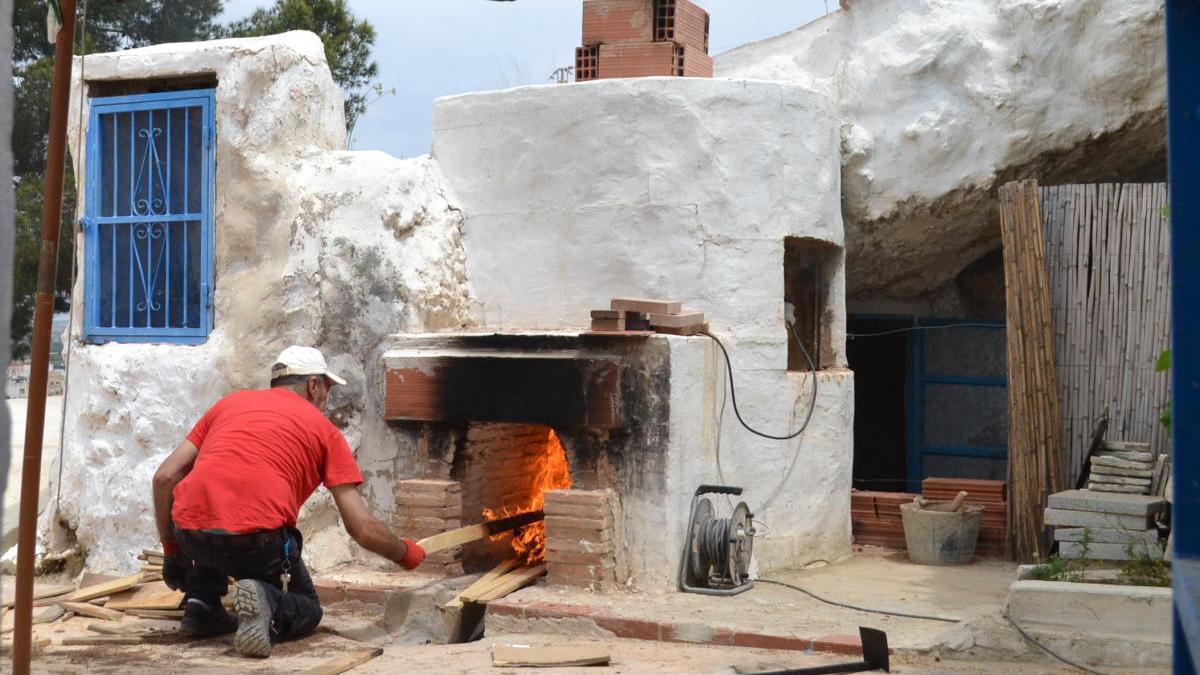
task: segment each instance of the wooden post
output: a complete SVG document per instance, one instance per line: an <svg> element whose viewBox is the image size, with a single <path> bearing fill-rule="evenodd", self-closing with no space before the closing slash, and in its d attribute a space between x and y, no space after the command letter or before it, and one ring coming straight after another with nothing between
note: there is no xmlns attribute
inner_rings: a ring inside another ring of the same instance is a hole
<svg viewBox="0 0 1200 675"><path fill-rule="evenodd" d="M49 133L42 216L42 233L35 301L35 317L32 341L32 360L29 387L20 502L13 656L13 674L26 675L30 672L34 560L40 484L40 479L53 307L62 206L67 116L69 106L76 5L75 0L60 0L62 26L56 35Z"/></svg>
<svg viewBox="0 0 1200 675"><path fill-rule="evenodd" d="M1030 180L1005 184L999 191L1006 284L1009 403L1009 523L1010 551L1021 562L1030 562L1048 553L1043 518L1048 494L1063 489L1060 397L1055 363L1054 332L1051 317L1051 292L1046 271L1046 248L1037 181Z"/></svg>

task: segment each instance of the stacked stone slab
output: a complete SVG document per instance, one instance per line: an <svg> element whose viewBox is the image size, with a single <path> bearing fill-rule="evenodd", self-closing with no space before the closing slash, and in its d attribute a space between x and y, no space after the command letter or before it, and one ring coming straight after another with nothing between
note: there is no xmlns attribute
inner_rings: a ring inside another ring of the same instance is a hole
<svg viewBox="0 0 1200 675"><path fill-rule="evenodd" d="M1102 492L1090 490L1069 490L1050 495L1045 513L1045 524L1055 527L1055 538L1059 543L1059 555L1064 558L1081 558L1084 553L1083 541L1086 531L1090 536L1085 557L1098 560L1124 560L1144 554L1156 559L1162 558L1162 553L1153 519L1167 506L1166 500L1155 496Z"/></svg>
<svg viewBox="0 0 1200 675"><path fill-rule="evenodd" d="M394 530L401 536L417 540L462 526L462 491L460 482L448 480L408 479L398 481L396 491L396 505L393 522ZM426 573L450 576L462 575L463 571L460 547L429 555L417 570Z"/></svg>
<svg viewBox="0 0 1200 675"><path fill-rule="evenodd" d="M1095 491L1135 494L1147 494L1151 492L1156 466L1156 459L1148 443L1114 442L1104 442L1091 458L1088 489Z"/></svg>
<svg viewBox="0 0 1200 675"><path fill-rule="evenodd" d="M619 571L617 563L615 526L615 496L612 490L586 490L565 489L546 491L544 508L547 540L546 555L548 584L572 586L598 591L610 591L617 587Z"/></svg>

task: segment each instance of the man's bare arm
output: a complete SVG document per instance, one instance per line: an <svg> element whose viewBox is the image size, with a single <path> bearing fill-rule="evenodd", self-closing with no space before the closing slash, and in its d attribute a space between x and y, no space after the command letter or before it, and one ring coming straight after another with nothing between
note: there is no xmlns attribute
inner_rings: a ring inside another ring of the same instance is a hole
<svg viewBox="0 0 1200 675"><path fill-rule="evenodd" d="M388 528L370 513L356 485L347 484L333 487L331 491L348 533L359 544L369 550L394 562L401 564L408 554L408 547L401 539L392 534Z"/></svg>
<svg viewBox="0 0 1200 675"><path fill-rule="evenodd" d="M163 462L157 470L153 479L153 495L157 531L165 553L171 555L170 549L177 548L172 528L173 489L191 471L199 450L190 440L184 440Z"/></svg>

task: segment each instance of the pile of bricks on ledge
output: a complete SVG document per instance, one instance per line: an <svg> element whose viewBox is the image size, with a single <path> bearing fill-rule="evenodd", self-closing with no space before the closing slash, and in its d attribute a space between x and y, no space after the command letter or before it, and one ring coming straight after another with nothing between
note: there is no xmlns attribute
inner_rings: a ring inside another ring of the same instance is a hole
<svg viewBox="0 0 1200 675"><path fill-rule="evenodd" d="M647 335L653 332L687 336L694 335L707 330L704 313L684 311L681 301L654 299L616 298L611 300L609 309L591 310L591 332L596 333L630 333Z"/></svg>
<svg viewBox="0 0 1200 675"><path fill-rule="evenodd" d="M612 490L592 490L565 489L546 491L544 507L546 531L546 559L549 584L580 587L596 591L610 591L616 589L625 575L623 570L618 570L615 527L616 517L614 512L615 498Z"/></svg>
<svg viewBox="0 0 1200 675"><path fill-rule="evenodd" d="M922 483L922 497L934 501L951 501L962 489L968 492L967 502L984 506L976 550L977 555L1005 556L1006 526L1006 482L1000 481L971 479L927 478ZM871 545L905 550L906 544L899 506L905 503L911 503L917 495L909 493L854 490L852 494L851 510L853 539L855 544Z"/></svg>
<svg viewBox="0 0 1200 675"><path fill-rule="evenodd" d="M583 0L583 45L576 50L575 81L617 78L664 76L695 77L713 77L713 58L708 54L709 14L690 0Z"/></svg>
<svg viewBox="0 0 1200 675"><path fill-rule="evenodd" d="M463 526L463 505L460 481L445 480L407 479L398 481L393 525L394 531L402 532L404 536L417 540ZM436 575L454 576L463 574L461 548L456 547L429 555L419 567L419 571Z"/></svg>

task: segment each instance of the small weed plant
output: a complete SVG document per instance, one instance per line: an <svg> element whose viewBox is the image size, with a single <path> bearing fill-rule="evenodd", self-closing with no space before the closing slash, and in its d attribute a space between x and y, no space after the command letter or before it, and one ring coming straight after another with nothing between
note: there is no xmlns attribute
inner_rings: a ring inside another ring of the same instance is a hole
<svg viewBox="0 0 1200 675"><path fill-rule="evenodd" d="M1093 541L1093 536L1090 528L1084 528L1083 532L1079 541L1079 556L1065 559L1058 555L1052 556L1035 570L1033 576L1036 580L1078 582L1083 581L1087 571L1091 565L1090 554L1090 545Z"/></svg>
<svg viewBox="0 0 1200 675"><path fill-rule="evenodd" d="M1130 543L1124 548L1128 559L1120 568L1120 577L1124 583L1135 585L1167 587L1171 586L1171 577L1170 566L1163 558L1159 549L1160 556L1150 556L1145 545L1141 551L1136 551L1134 543Z"/></svg>

